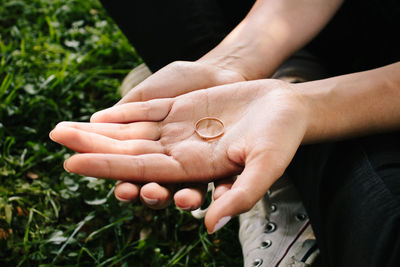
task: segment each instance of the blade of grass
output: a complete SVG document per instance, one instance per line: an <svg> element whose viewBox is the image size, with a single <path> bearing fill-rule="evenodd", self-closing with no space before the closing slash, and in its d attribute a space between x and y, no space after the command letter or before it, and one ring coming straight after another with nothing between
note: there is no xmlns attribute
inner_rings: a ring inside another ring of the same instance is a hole
<svg viewBox="0 0 400 267"><path fill-rule="evenodd" d="M86 247L82 247L79 252L77 260L78 265L80 264L80 260L82 256L82 255L85 251L89 257L93 259L92 260L96 263L94 264L98 264L98 260L95 257Z"/></svg>
<svg viewBox="0 0 400 267"><path fill-rule="evenodd" d="M197 240L194 244L187 246L189 245L184 245L174 256L167 264L167 266L173 266L175 265L186 255L194 248L200 243L200 240Z"/></svg>
<svg viewBox="0 0 400 267"><path fill-rule="evenodd" d="M90 213L83 219L83 220L78 223L76 228L64 243L61 248L57 251L56 255L53 260L51 264L55 264L59 256L63 251L68 244L70 243L73 238L78 232L86 223L94 218L95 218L95 211L94 211Z"/></svg>
<svg viewBox="0 0 400 267"><path fill-rule="evenodd" d="M130 220L134 217L132 216L128 216L121 218L97 230L92 232L86 239L86 242L88 242L92 240L95 236L108 229L127 220Z"/></svg>
<svg viewBox="0 0 400 267"><path fill-rule="evenodd" d="M122 262L125 259L129 257L138 253L138 251L135 251L135 250L128 253L121 257L121 255L119 254L106 260L98 265L98 267L105 266L113 266L117 264ZM110 263L111 262L113 263Z"/></svg>
<svg viewBox="0 0 400 267"><path fill-rule="evenodd" d="M11 73L7 73L0 86L0 99L4 96L10 85L11 85L12 81L14 75Z"/></svg>
<svg viewBox="0 0 400 267"><path fill-rule="evenodd" d="M18 267L22 265L25 261L27 258L29 254L29 251L30 247L28 243L29 241L29 237L30 225L32 221L33 215L33 209L30 209L29 212L28 220L26 226L25 230L24 239L23 243L25 252L23 257L17 266Z"/></svg>

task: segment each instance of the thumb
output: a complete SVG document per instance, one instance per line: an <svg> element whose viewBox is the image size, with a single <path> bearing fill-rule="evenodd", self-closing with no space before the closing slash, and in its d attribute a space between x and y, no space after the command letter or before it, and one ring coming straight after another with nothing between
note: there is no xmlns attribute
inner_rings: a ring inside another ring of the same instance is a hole
<svg viewBox="0 0 400 267"><path fill-rule="evenodd" d="M282 175L285 168L280 168L272 166L268 163L268 158L263 157L248 163L241 174L234 183L231 189L226 192L212 203L209 208L205 217L205 224L207 229L210 234L219 230L233 217L249 210L255 205L257 201L263 197L275 181Z"/></svg>

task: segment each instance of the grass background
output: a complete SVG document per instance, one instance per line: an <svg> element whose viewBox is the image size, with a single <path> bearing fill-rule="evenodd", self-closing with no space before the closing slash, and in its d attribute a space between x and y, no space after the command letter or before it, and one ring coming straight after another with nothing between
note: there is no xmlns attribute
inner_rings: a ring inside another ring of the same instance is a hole
<svg viewBox="0 0 400 267"><path fill-rule="evenodd" d="M242 266L241 250L237 238L237 220L214 235L208 235L202 222L192 218L190 214L171 207L164 210L154 211L137 204L122 204L115 200L112 193L115 182L70 174L63 170L62 163L72 152L48 140L48 134L57 122L65 120L87 121L92 112L111 106L118 100L117 88L125 75L142 61L110 18L106 14L97 0L0 0L0 255L0 266Z"/></svg>

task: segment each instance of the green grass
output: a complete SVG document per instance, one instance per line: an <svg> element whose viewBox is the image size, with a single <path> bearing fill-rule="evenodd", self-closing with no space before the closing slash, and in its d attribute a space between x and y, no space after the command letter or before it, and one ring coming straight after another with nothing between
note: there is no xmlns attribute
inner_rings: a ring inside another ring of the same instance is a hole
<svg viewBox="0 0 400 267"><path fill-rule="evenodd" d="M214 235L207 235L203 222L195 220L187 213L171 207L164 210L154 211L137 204L122 204L115 200L112 193L114 182L75 175L65 172L61 164L72 152L50 141L47 135L57 122L65 120L87 121L93 112L110 106L118 100L117 89L123 77L142 60L96 0L0 0L0 255L0 266L242 266L241 251L237 239L237 220Z"/></svg>

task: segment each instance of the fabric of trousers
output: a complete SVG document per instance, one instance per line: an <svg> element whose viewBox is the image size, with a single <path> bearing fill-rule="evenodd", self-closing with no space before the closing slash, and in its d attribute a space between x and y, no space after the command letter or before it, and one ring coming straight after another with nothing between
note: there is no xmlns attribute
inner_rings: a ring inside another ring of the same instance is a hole
<svg viewBox="0 0 400 267"><path fill-rule="evenodd" d="M321 251L322 258L326 266L361 267L400 266L400 131L391 133L371 136L339 142L301 146L297 152L294 159L288 169L289 176L293 179L296 187L299 191L307 211Z"/></svg>
<svg viewBox="0 0 400 267"><path fill-rule="evenodd" d="M400 133L394 132L338 142L301 146L288 169L289 174L300 192L315 232L325 266L337 267L400 266ZM152 71L156 71L171 62L178 60L196 60L214 47L243 19L255 1L204 0L200 1L192 0L149 1L102 0L103 4ZM360 71L386 65L400 60L398 30L400 26L400 4L398 0L372 1L352 0L345 3L326 27L306 48L323 62L332 75Z"/></svg>

